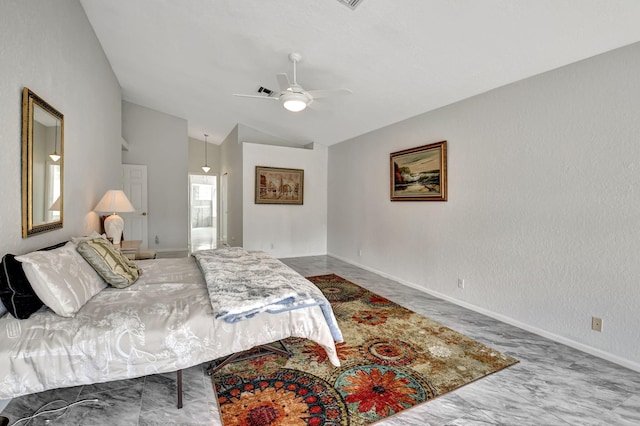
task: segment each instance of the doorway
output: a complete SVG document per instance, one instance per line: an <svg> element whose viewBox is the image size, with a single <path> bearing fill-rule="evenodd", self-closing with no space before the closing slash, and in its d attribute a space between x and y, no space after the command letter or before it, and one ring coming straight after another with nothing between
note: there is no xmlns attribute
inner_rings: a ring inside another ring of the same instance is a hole
<svg viewBox="0 0 640 426"><path fill-rule="evenodd" d="M200 250L211 249L216 248L217 234L217 184L215 176L205 175L194 175L189 175L189 201L190 205L189 212L190 229L189 238L190 253Z"/></svg>

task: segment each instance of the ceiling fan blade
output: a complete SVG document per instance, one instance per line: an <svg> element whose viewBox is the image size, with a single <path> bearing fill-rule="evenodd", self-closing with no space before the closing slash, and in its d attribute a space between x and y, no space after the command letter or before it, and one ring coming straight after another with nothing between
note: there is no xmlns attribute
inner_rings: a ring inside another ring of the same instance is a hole
<svg viewBox="0 0 640 426"><path fill-rule="evenodd" d="M314 90L305 92L311 95L315 99L327 97L331 97L348 95L354 93L350 89L338 88L340 89L336 89Z"/></svg>
<svg viewBox="0 0 640 426"><path fill-rule="evenodd" d="M291 88L291 84L288 78L287 74L283 73L276 75L277 81L279 85L281 91L284 92L290 89Z"/></svg>
<svg viewBox="0 0 640 426"><path fill-rule="evenodd" d="M256 95L237 94L233 94L233 96L244 97L253 98L264 99L275 100L279 100L279 97L262 96Z"/></svg>

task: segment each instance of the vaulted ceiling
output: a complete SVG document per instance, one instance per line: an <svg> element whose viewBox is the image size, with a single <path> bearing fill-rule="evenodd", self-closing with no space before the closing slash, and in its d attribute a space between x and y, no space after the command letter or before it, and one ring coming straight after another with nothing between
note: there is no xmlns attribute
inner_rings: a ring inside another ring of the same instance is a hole
<svg viewBox="0 0 640 426"><path fill-rule="evenodd" d="M238 122L291 142L331 145L379 128L510 83L629 44L640 41L640 0L362 0L354 10L337 0L80 0L121 86L124 100L187 119L190 136L202 140L207 132L210 140L219 144ZM297 113L286 111L278 101L235 97L233 93L256 94L261 86L278 92L276 73L287 73L293 78L289 53L296 51L303 56L297 67L297 80L305 89L350 88L353 95L315 100L306 110Z"/></svg>

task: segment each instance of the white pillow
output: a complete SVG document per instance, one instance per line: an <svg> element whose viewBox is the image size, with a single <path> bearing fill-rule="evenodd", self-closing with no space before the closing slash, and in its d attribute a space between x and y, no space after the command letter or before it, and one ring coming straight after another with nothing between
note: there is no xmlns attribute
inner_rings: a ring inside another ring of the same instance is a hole
<svg viewBox="0 0 640 426"><path fill-rule="evenodd" d="M103 234L102 235L95 231L92 231L88 236L76 237L72 237L71 240L76 245L83 241L92 240L90 239L99 238L105 238L106 240L106 236L107 235Z"/></svg>
<svg viewBox="0 0 640 426"><path fill-rule="evenodd" d="M65 246L49 251L38 251L15 257L18 261L23 262L23 270L34 291L44 304L57 314L64 317L73 317L78 310L89 300L107 286L107 285L93 268L84 259L76 250L75 244L68 242Z"/></svg>

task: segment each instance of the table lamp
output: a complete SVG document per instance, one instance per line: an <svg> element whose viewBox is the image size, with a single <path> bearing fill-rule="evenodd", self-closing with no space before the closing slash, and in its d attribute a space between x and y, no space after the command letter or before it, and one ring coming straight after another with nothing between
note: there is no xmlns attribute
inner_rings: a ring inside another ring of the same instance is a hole
<svg viewBox="0 0 640 426"><path fill-rule="evenodd" d="M94 209L96 212L108 212L113 213L104 220L104 229L107 237L111 238L114 245L119 245L124 227L124 220L117 213L135 212L135 209L122 190L108 190Z"/></svg>

